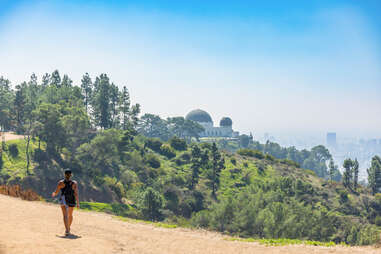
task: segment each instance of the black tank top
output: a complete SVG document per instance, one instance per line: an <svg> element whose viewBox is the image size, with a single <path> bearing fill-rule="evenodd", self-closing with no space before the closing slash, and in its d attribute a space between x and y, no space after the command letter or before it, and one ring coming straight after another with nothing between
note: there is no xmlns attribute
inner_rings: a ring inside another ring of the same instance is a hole
<svg viewBox="0 0 381 254"><path fill-rule="evenodd" d="M65 184L64 188L61 189L61 195L64 195L66 200L68 203L72 203L76 201L75 200L74 191L72 186L74 182L71 180L66 180L65 178L64 183Z"/></svg>

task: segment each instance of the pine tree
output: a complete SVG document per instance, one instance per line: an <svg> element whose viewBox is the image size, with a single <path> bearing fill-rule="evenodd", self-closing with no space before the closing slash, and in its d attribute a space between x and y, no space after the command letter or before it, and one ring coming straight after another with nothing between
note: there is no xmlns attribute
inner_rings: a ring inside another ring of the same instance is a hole
<svg viewBox="0 0 381 254"><path fill-rule="evenodd" d="M191 179L190 188L192 191L197 183L198 183L201 165L201 157L202 155L201 150L196 144L192 149L191 153L192 155L191 164L192 174Z"/></svg>
<svg viewBox="0 0 381 254"><path fill-rule="evenodd" d="M130 97L128 89L124 86L121 94L120 101L120 109L122 121L122 129L125 130L128 128L129 117L130 109Z"/></svg>
<svg viewBox="0 0 381 254"><path fill-rule="evenodd" d="M68 76L68 75L65 74L62 79L61 86L66 87L71 87L73 82Z"/></svg>
<svg viewBox="0 0 381 254"><path fill-rule="evenodd" d="M353 183L353 187L355 191L357 190L358 186L358 182L359 168L359 164L357 160L357 157L353 163L353 175L354 173L353 178L354 176Z"/></svg>
<svg viewBox="0 0 381 254"><path fill-rule="evenodd" d="M350 159L345 159L344 162L343 166L345 170L343 176L343 185L347 188L351 188L352 178L353 180L353 173L352 169L353 165L353 161Z"/></svg>
<svg viewBox="0 0 381 254"><path fill-rule="evenodd" d="M381 192L381 158L377 156L375 156L372 158L371 167L367 170L368 174L368 186L369 186L371 190L373 195L374 195L377 193Z"/></svg>
<svg viewBox="0 0 381 254"><path fill-rule="evenodd" d="M109 79L106 74L101 74L100 76L96 78L94 85L96 93L93 103L94 113L94 118L96 122L97 125L104 129L110 128L110 122L111 124L110 117L110 86Z"/></svg>
<svg viewBox="0 0 381 254"><path fill-rule="evenodd" d="M56 87L60 87L61 85L61 78L58 70L55 70L51 75L50 80L50 84L56 86Z"/></svg>
<svg viewBox="0 0 381 254"><path fill-rule="evenodd" d="M329 164L329 173L330 181L332 182L333 180L336 169L337 169L332 158L331 157Z"/></svg>
<svg viewBox="0 0 381 254"><path fill-rule="evenodd" d="M92 88L93 90L92 83L91 79L88 73L86 73L83 77L81 81L81 86L82 94L84 98L84 103L86 108L86 112L90 112L88 110L88 106L89 107L92 94Z"/></svg>
<svg viewBox="0 0 381 254"><path fill-rule="evenodd" d="M211 158L212 162L211 169L211 173L209 177L211 181L212 189L212 195L215 199L216 197L216 192L219 186L220 182L220 174L222 170L224 167L224 163L225 163L224 159L218 150L216 143L213 143L211 151Z"/></svg>
<svg viewBox="0 0 381 254"><path fill-rule="evenodd" d="M116 128L119 124L120 120L119 115L120 95L120 93L118 88L113 82L110 87L110 114L111 120L110 118L110 123L113 128Z"/></svg>
<svg viewBox="0 0 381 254"><path fill-rule="evenodd" d="M46 73L45 73L42 78L42 86L45 87L49 85L50 81L50 74Z"/></svg>
<svg viewBox="0 0 381 254"><path fill-rule="evenodd" d="M16 91L14 103L14 109L16 117L17 131L18 133L22 133L23 131L24 117L25 112L26 96L26 84L25 82L20 85L17 85L16 87Z"/></svg>

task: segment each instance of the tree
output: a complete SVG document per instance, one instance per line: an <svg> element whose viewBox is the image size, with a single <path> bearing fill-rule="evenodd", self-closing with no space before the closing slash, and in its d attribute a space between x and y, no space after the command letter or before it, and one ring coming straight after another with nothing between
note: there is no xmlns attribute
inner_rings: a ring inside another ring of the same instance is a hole
<svg viewBox="0 0 381 254"><path fill-rule="evenodd" d="M62 79L61 86L66 87L71 87L73 82L68 76L69 75L65 74L64 75Z"/></svg>
<svg viewBox="0 0 381 254"><path fill-rule="evenodd" d="M249 138L251 137L245 134L243 134L239 136L239 141L240 147L247 148L249 144L251 139Z"/></svg>
<svg viewBox="0 0 381 254"><path fill-rule="evenodd" d="M174 148L176 150L181 151L185 151L187 148L187 144L185 140L177 137L175 136L171 138L169 142L172 148Z"/></svg>
<svg viewBox="0 0 381 254"><path fill-rule="evenodd" d="M200 171L202 164L202 156L201 149L196 145L195 144L192 148L191 153L192 158L191 161L191 168L192 172L191 177L190 188L192 191L197 183L198 183Z"/></svg>
<svg viewBox="0 0 381 254"><path fill-rule="evenodd" d="M333 178L336 167L332 158L331 157L329 164L329 172L330 180L332 183L333 179Z"/></svg>
<svg viewBox="0 0 381 254"><path fill-rule="evenodd" d="M163 206L163 198L159 192L150 187L148 187L144 192L142 196L141 207L144 215L149 219L153 221L156 220L160 219L161 215L161 210Z"/></svg>
<svg viewBox="0 0 381 254"><path fill-rule="evenodd" d="M51 75L50 80L50 84L56 87L60 87L61 85L61 78L58 70L55 70Z"/></svg>
<svg viewBox="0 0 381 254"><path fill-rule="evenodd" d="M22 133L23 132L24 118L26 99L26 84L24 81L21 85L17 85L16 88L15 98L14 103L14 109L16 117L16 129L18 133Z"/></svg>
<svg viewBox="0 0 381 254"><path fill-rule="evenodd" d="M172 135L189 140L189 139L193 137L197 139L199 138L199 135L204 129L201 125L193 121L185 119L184 117L172 117L174 118L169 118L167 119L168 127Z"/></svg>
<svg viewBox="0 0 381 254"><path fill-rule="evenodd" d="M124 86L120 98L120 108L122 124L122 128L123 130L127 130L129 126L129 121L130 107L131 105L129 92L126 86Z"/></svg>
<svg viewBox="0 0 381 254"><path fill-rule="evenodd" d="M354 173L353 178L354 176L353 183L353 187L356 192L358 185L359 166L359 162L358 164L357 157L353 162L353 175Z"/></svg>
<svg viewBox="0 0 381 254"><path fill-rule="evenodd" d="M110 91L110 118L111 116L110 123L111 127L115 128L119 125L120 121L119 114L120 96L119 97L120 93L118 87L112 83L111 82Z"/></svg>
<svg viewBox="0 0 381 254"><path fill-rule="evenodd" d="M69 107L65 109L65 115L61 117L60 121L62 122L62 126L64 130L65 134L65 138L66 144L64 145L68 148L69 154L69 159L73 158L76 151L79 146L84 143L88 140L88 135L90 131L90 122L88 116L82 107L76 107L72 106L74 107Z"/></svg>
<svg viewBox="0 0 381 254"><path fill-rule="evenodd" d="M90 77L88 73L85 73L85 75L83 75L81 82L81 88L82 94L84 98L84 103L86 108L86 112L90 112L88 111L88 107L90 104L91 97L92 95L92 91L93 87L92 86L92 82Z"/></svg>
<svg viewBox="0 0 381 254"><path fill-rule="evenodd" d="M0 76L0 131L9 130L11 127L11 121L12 119L11 114L11 106L13 103L13 95L12 91L10 87L10 81Z"/></svg>
<svg viewBox="0 0 381 254"><path fill-rule="evenodd" d="M50 82L50 74L46 73L45 73L42 78L42 87L44 88L48 86Z"/></svg>
<svg viewBox="0 0 381 254"><path fill-rule="evenodd" d="M334 181L335 181L339 182L341 179L341 175L337 165L335 165L333 160L331 157L329 164L329 177L331 182Z"/></svg>
<svg viewBox="0 0 381 254"><path fill-rule="evenodd" d="M212 190L212 195L215 199L216 197L216 192L219 186L220 180L220 174L222 170L225 166L224 167L225 162L224 159L218 150L216 143L213 143L211 150L211 171L208 176L211 184Z"/></svg>
<svg viewBox="0 0 381 254"><path fill-rule="evenodd" d="M168 128L166 121L160 118L160 116L152 114L146 113L140 118L137 129L139 133L140 133L144 136L153 138L154 137L159 138L165 141L166 141L170 138L171 134Z"/></svg>
<svg viewBox="0 0 381 254"><path fill-rule="evenodd" d="M371 190L373 195L374 195L381 192L381 159L379 156L375 156L372 158L371 167L367 169L368 175L368 186L369 186Z"/></svg>
<svg viewBox="0 0 381 254"><path fill-rule="evenodd" d="M96 78L94 85L96 94L93 102L94 116L97 125L102 128L105 129L112 127L110 125L111 121L110 120L110 86L109 79L106 74L101 74L100 76Z"/></svg>
<svg viewBox="0 0 381 254"><path fill-rule="evenodd" d="M350 159L345 159L343 165L345 172L344 170L343 179L343 185L347 188L351 188L353 176L353 171L352 169L353 165L353 161Z"/></svg>
<svg viewBox="0 0 381 254"><path fill-rule="evenodd" d="M60 120L61 114L61 107L57 104L52 104L42 103L33 113L37 123L41 128L36 134L41 140L46 142L47 146L47 152L58 153L60 148L63 147L66 141L65 135L65 131L63 127L61 119Z"/></svg>

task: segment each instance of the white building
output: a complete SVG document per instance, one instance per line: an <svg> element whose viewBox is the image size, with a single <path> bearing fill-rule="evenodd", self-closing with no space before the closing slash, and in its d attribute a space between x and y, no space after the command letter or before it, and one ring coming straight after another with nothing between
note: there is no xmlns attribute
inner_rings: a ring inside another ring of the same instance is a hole
<svg viewBox="0 0 381 254"><path fill-rule="evenodd" d="M220 126L218 127L214 127L214 124L212 119L210 115L205 111L200 109L196 109L188 113L185 118L188 120L191 120L196 122L202 126L204 127L205 131L200 134L200 137L228 137L232 138L237 137L239 136L239 132L233 131L232 126L233 122L232 121L229 117L223 117L220 121Z"/></svg>

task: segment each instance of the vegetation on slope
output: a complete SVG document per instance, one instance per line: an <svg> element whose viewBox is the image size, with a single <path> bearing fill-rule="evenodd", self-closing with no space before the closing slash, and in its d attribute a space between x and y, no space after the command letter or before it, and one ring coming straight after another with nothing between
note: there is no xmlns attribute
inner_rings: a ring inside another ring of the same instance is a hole
<svg viewBox="0 0 381 254"><path fill-rule="evenodd" d="M45 75L41 85L33 75L30 82L19 85L14 92L5 79L0 79L0 127L17 131L24 134L30 142L28 146L21 140L10 143L2 154L1 181L5 183L20 183L24 186L33 188L38 194L46 197L55 186L58 179L62 177L62 169L71 168L80 185L82 200L112 203L117 202L121 205L99 205L83 204L89 209L107 210L119 214L152 221L164 221L183 224L187 222L196 227L203 227L245 237L262 238L286 238L354 244L371 244L378 240L381 221L381 197L379 193L380 169L377 156L371 171L375 186L372 190L361 186L352 187L352 176L344 185L335 181L321 178L327 171L326 163L330 158L323 146L306 152L300 151L293 154L305 153L304 163L310 161L312 171L299 168L301 163L290 156L272 155L268 152L250 149L250 141L248 147L233 153L221 151L215 143L192 143L201 127L180 117L166 120L169 137L163 140L142 135L142 119L138 119L139 105L131 106L127 89L120 90L103 73L92 83L88 74L84 75L80 89L72 84L66 75L62 80L56 70L50 75ZM20 164L24 163L31 166L26 170Z"/></svg>

